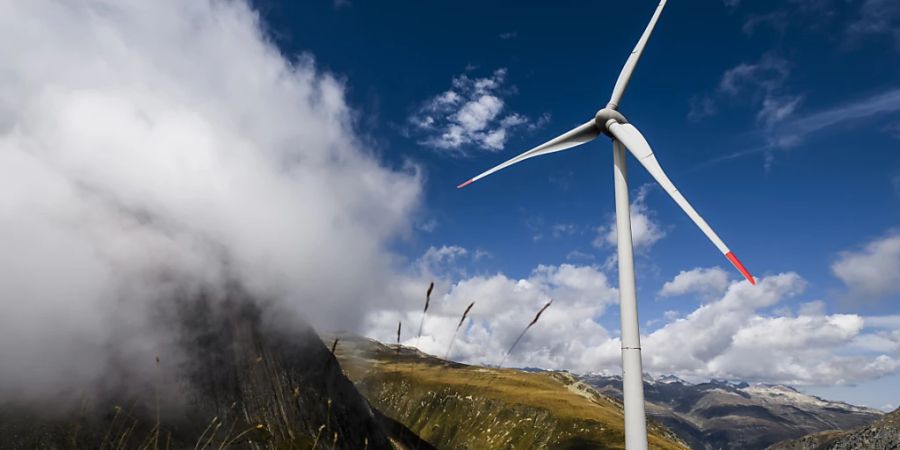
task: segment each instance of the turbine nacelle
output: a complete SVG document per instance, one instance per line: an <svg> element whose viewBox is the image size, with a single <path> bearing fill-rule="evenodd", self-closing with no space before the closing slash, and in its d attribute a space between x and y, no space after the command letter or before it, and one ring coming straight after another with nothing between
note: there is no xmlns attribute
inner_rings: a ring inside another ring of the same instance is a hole
<svg viewBox="0 0 900 450"><path fill-rule="evenodd" d="M598 110L595 115L594 122L599 131L611 138L614 138L608 129L614 123L624 124L628 122L626 118L618 111L609 107L605 107L605 108Z"/></svg>

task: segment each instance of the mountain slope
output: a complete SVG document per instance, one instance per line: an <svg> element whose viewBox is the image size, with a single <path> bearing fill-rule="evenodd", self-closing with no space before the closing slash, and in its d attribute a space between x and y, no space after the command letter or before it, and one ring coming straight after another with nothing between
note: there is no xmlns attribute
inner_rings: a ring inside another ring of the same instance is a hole
<svg viewBox="0 0 900 450"><path fill-rule="evenodd" d="M551 372L532 373L509 369L491 369L448 362L408 348L399 351L368 339L343 336L336 352L349 377L376 408L405 425L435 447L442 449L513 449L538 448L571 449L624 448L623 420L621 404L602 395L567 373ZM650 447L661 449L682 449L687 447L664 428L651 423L650 430Z"/></svg>
<svg viewBox="0 0 900 450"><path fill-rule="evenodd" d="M707 383L692 384L671 376L654 380L645 378L645 393L648 415L663 423L693 448L700 449L761 449L778 442L825 430L848 429L867 424L881 416L879 411L838 402L833 402L803 394L788 386L736 384L714 380ZM594 375L581 378L610 397L621 398L621 378Z"/></svg>
<svg viewBox="0 0 900 450"><path fill-rule="evenodd" d="M258 311L247 302L235 301L208 302L193 300L178 307L180 322L170 332L178 338L185 357L183 362L170 361L163 354L158 366L176 376L168 400L153 396L155 386L143 386L135 379L111 374L104 382L112 387L87 399L75 410L35 410L34 405L0 404L0 447L7 449L110 449L155 448L310 449L318 441L324 449L394 449L391 440L404 441L408 430L380 417L343 374L333 356L309 326L287 332L261 327Z"/></svg>
<svg viewBox="0 0 900 450"><path fill-rule="evenodd" d="M900 408L886 415L880 419L864 427L849 431L829 431L817 433L793 440L784 442L771 446L768 450L891 450L900 449Z"/></svg>

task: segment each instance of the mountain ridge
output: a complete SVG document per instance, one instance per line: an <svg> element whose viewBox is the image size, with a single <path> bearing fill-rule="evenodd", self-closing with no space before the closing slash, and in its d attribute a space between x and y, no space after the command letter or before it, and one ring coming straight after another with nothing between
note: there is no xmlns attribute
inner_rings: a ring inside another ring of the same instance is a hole
<svg viewBox="0 0 900 450"><path fill-rule="evenodd" d="M882 416L882 411L805 394L791 386L776 384L738 382L718 379L700 383L691 383L670 374L657 377L645 376L645 397L648 415L662 422L693 448L704 449L762 449L778 442L828 430L845 430L868 424ZM596 375L581 376L582 380L596 387L603 393L612 397L621 398L621 377Z"/></svg>

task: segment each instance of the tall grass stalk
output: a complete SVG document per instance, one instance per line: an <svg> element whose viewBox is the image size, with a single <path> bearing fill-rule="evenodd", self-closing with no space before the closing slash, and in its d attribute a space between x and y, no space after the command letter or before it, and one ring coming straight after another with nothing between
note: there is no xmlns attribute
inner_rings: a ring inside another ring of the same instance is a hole
<svg viewBox="0 0 900 450"><path fill-rule="evenodd" d="M398 322L397 335L397 343L396 352L398 356L400 354L401 346L400 344L401 338L402 320L401 322Z"/></svg>
<svg viewBox="0 0 900 450"><path fill-rule="evenodd" d="M552 299L542 307L537 313L533 320L526 326L513 343L508 350L504 356L501 360L497 367L501 369L503 365L508 357L519 343L529 329L538 322L539 319L542 314L552 303Z"/></svg>
<svg viewBox="0 0 900 450"><path fill-rule="evenodd" d="M473 300L468 306L463 313L451 339L444 357L445 360L448 360L450 354L455 343L455 341L459 331L475 303Z"/></svg>
<svg viewBox="0 0 900 450"><path fill-rule="evenodd" d="M416 341L416 348L420 347L419 346L419 341L421 337L423 329L424 323L426 317L430 302L430 297L432 293L434 286L434 282L432 281L429 286L426 292L426 300L423 311L417 336Z"/></svg>

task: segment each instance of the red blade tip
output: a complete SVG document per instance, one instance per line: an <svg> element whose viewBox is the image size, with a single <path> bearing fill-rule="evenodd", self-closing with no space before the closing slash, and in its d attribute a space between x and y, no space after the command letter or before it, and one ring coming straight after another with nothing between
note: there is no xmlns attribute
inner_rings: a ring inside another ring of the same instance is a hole
<svg viewBox="0 0 900 450"><path fill-rule="evenodd" d="M747 269L733 253L729 251L725 256L729 259L729 260L742 274L751 284L755 285L756 281L755 280Z"/></svg>
<svg viewBox="0 0 900 450"><path fill-rule="evenodd" d="M457 189L460 189L474 182L474 179L471 179L457 186Z"/></svg>

